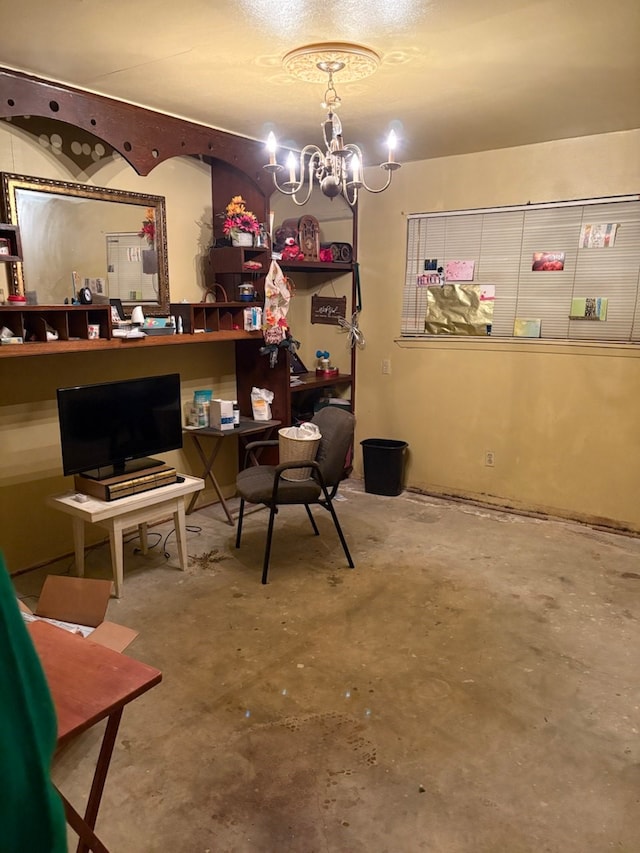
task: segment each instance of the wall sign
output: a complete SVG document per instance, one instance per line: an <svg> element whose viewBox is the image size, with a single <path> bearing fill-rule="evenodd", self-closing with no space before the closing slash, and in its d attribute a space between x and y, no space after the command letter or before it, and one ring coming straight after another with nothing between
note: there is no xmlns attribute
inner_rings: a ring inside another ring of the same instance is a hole
<svg viewBox="0 0 640 853"><path fill-rule="evenodd" d="M325 297L313 295L311 307L311 324L327 324L338 325L340 318L346 318L346 296L342 297Z"/></svg>

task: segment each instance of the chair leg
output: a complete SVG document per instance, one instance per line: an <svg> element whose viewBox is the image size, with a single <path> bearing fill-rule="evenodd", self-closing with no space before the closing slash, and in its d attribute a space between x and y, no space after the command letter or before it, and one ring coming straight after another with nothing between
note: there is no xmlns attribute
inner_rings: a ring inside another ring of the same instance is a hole
<svg viewBox="0 0 640 853"><path fill-rule="evenodd" d="M326 507L330 512L341 543L350 568L354 568L354 564L351 556L344 536L336 514L333 505L332 501L325 488Z"/></svg>
<svg viewBox="0 0 640 853"><path fill-rule="evenodd" d="M319 535L319 531L316 524L315 520L308 504L304 504L309 519L311 523L315 535Z"/></svg>
<svg viewBox="0 0 640 853"><path fill-rule="evenodd" d="M240 547L243 519L245 498L241 498L239 508L239 512L237 522L237 532L235 546L237 550Z"/></svg>
<svg viewBox="0 0 640 853"><path fill-rule="evenodd" d="M274 505L271 505L268 526L264 557L262 579L262 584L266 584L269 566L270 554L274 522L277 509Z"/></svg>

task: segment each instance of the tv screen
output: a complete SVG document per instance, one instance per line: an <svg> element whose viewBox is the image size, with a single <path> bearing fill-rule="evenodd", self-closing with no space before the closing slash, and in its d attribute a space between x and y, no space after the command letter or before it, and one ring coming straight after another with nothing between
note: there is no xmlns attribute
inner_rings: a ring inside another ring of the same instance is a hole
<svg viewBox="0 0 640 853"><path fill-rule="evenodd" d="M182 421L179 373L57 389L57 399L64 475L80 474L99 480L122 474L132 473L162 463L151 455L182 448Z"/></svg>

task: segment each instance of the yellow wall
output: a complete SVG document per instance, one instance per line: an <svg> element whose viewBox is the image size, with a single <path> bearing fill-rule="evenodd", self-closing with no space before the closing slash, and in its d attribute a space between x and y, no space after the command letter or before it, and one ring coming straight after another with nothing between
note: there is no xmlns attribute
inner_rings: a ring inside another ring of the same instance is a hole
<svg viewBox="0 0 640 853"><path fill-rule="evenodd" d="M407 485L439 493L470 496L520 508L539 510L640 530L640 511L637 496L640 468L639 348L631 346L574 346L537 341L451 340L405 344L398 342L405 259L407 213L630 193L640 188L640 130L404 165L385 194L361 198L359 237L363 306L360 322L367 344L358 355L357 438L397 438L409 442ZM174 371L181 373L185 403L196 388L211 387L222 397L234 396L232 344L201 344L102 353L3 359L0 363L0 546L13 573L72 551L71 524L44 505L45 496L71 487L62 475L54 389L63 385ZM166 196L171 299L200 300L200 258L210 239L211 204L208 170L196 160L177 157L142 179L118 158L91 175L91 183ZM83 180L16 129L0 127L0 170L70 180ZM305 328L309 294L294 307L295 333L304 342L303 359L312 368L315 346L327 348L340 366L347 361L345 336L334 327ZM199 463L190 447L166 459L188 473L199 473ZM231 447L222 458L221 480L232 489L236 456ZM484 451L495 452L495 468L484 467ZM391 359L391 375L381 375L381 359ZM221 523L221 536L228 537L229 529Z"/></svg>
<svg viewBox="0 0 640 853"><path fill-rule="evenodd" d="M72 488L72 478L63 478L55 393L57 387L179 371L181 376L183 401L186 405L197 388L212 388L218 397L235 398L235 369L232 343L160 347L144 350L144 342L138 350L0 359L0 545L11 573L36 565L72 551L71 521L45 506L45 496ZM172 301L196 302L202 299L202 255L211 242L211 184L209 168L194 158L178 158L159 165L148 177L140 178L122 158L108 158L94 166L90 176L77 170L76 165L42 144L35 144L28 133L3 122L0 126L0 170L22 174L166 196L169 274ZM163 458L185 472L199 475L201 466L188 441L181 453L163 454ZM235 477L235 440L220 455L216 470L230 491ZM89 541L95 541L102 534L87 530ZM201 501L213 500L211 488ZM6 275L0 285L8 292Z"/></svg>
<svg viewBox="0 0 640 853"><path fill-rule="evenodd" d="M640 431L640 354L634 345L572 346L547 342L452 339L407 343L398 341L405 267L406 214L632 193L640 188L640 130L407 164L395 175L391 188L382 196L363 196L360 207L360 251L363 299L361 322L367 345L358 357L357 439L383 437L408 441L407 481L410 486L437 493L466 496L497 503L640 530L640 504L637 499L640 465L638 438ZM487 449L495 453L495 468L484 466ZM391 359L391 375L382 375L381 359ZM362 470L359 453L355 465Z"/></svg>
<svg viewBox="0 0 640 853"><path fill-rule="evenodd" d="M235 397L234 353L232 343L145 348L143 341L139 350L109 351L7 359L0 362L0 440L2 444L2 460L0 464L1 548L11 573L44 562L72 551L71 523L69 519L45 506L45 497L73 488L73 477L63 478L56 401L56 387L176 372L180 373L182 398L185 407L193 398L194 390L211 387L217 396L229 399ZM200 475L201 465L188 437L182 450L161 457L180 471ZM215 466L223 483L232 484L235 478L236 441L230 441ZM97 541L102 535L87 529L88 541ZM204 503L214 498L210 489L200 501ZM221 535L229 533L221 523Z"/></svg>

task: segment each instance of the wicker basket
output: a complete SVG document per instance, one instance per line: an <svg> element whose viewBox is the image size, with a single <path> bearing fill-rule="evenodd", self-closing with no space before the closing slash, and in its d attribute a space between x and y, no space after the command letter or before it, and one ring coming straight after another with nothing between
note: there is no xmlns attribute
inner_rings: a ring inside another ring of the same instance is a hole
<svg viewBox="0 0 640 853"><path fill-rule="evenodd" d="M292 438L286 435L288 428L279 429L279 459L280 463L303 461L314 461L321 438L312 439L308 438L304 439ZM310 479L312 468L296 468L285 471L282 475L283 479L294 481Z"/></svg>

